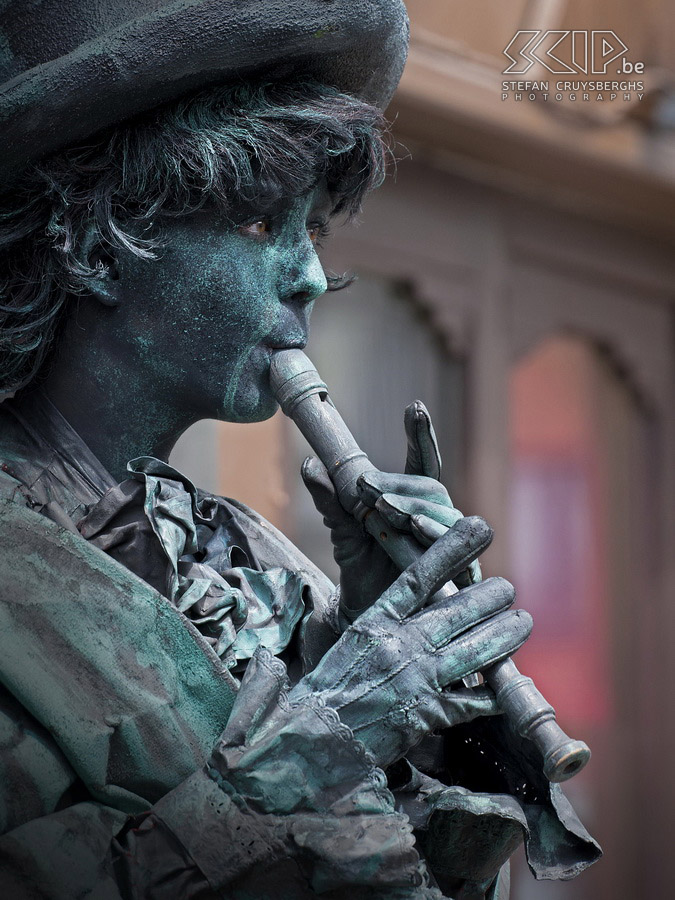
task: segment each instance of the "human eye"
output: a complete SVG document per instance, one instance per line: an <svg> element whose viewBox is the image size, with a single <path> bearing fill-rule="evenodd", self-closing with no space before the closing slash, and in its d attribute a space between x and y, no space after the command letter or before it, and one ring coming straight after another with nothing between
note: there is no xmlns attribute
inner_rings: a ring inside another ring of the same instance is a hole
<svg viewBox="0 0 675 900"><path fill-rule="evenodd" d="M330 229L328 223L324 222L314 222L307 225L307 232L312 244L318 247L322 247L323 243L330 233Z"/></svg>
<svg viewBox="0 0 675 900"><path fill-rule="evenodd" d="M257 219L238 226L239 233L245 236L249 236L254 238L261 239L266 238L269 234L271 230L269 221L262 217L261 219Z"/></svg>

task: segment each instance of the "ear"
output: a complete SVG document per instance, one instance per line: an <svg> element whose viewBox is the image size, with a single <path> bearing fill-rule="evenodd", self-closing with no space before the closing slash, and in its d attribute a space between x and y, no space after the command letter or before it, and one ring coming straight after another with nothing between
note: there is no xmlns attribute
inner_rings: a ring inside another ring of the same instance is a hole
<svg viewBox="0 0 675 900"><path fill-rule="evenodd" d="M80 260L88 270L94 270L95 274L83 277L82 280L91 296L100 303L105 306L113 308L119 306L122 299L118 263L114 250L101 239L92 225L88 225L80 247Z"/></svg>

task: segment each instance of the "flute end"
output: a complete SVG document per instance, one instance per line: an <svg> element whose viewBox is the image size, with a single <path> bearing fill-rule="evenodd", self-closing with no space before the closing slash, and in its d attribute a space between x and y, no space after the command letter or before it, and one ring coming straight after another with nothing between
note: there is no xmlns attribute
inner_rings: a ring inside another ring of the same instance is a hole
<svg viewBox="0 0 675 900"><path fill-rule="evenodd" d="M558 783L563 782L577 775L585 766L590 758L591 752L588 746L582 741L570 739L547 754L544 760L544 773L550 782Z"/></svg>

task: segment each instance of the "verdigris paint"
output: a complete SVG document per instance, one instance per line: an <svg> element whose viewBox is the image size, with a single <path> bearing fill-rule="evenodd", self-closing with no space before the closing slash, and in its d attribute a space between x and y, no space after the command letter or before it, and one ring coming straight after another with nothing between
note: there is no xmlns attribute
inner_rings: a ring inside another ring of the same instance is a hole
<svg viewBox="0 0 675 900"><path fill-rule="evenodd" d="M203 416L238 422L263 420L276 409L268 374L273 350L305 345L313 301L340 282L322 271L315 243L333 212L355 213L364 194L381 181L385 156L380 113L398 81L407 48L407 21L401 0L123 0L118 3L8 0L0 25L0 120L5 148L0 175L0 353L2 387L18 393L0 406L0 888L4 896L140 898L226 896L235 900L312 897L437 900L443 895L504 900L507 858L521 839L537 877L573 877L600 853L558 788L545 783L522 741L503 723L489 688L463 689L456 680L513 652L529 634L529 616L508 611L514 591L502 578L481 582L475 559L489 541L489 526L457 512L438 480L440 462L421 406L405 419L409 448L405 475L375 475L360 485L362 503L428 550L401 575L335 496L332 481L316 460L302 474L332 537L342 582L337 589L272 525L235 500L206 495L166 462L181 431ZM454 577L465 587L452 598L428 602L435 586Z"/></svg>

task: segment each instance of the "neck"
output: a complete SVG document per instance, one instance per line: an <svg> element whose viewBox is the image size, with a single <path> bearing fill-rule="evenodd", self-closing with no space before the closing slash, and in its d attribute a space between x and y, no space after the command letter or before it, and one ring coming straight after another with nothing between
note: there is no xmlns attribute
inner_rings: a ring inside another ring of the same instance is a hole
<svg viewBox="0 0 675 900"><path fill-rule="evenodd" d="M60 345L68 350L58 353L50 368L44 384L44 390L51 401L115 479L121 481L127 477L126 466L129 460L139 456L150 455L166 461L179 437L198 417L179 408L174 398L167 396L161 387L131 365L128 358L121 358L113 343L102 347L92 342L71 340L68 334Z"/></svg>

